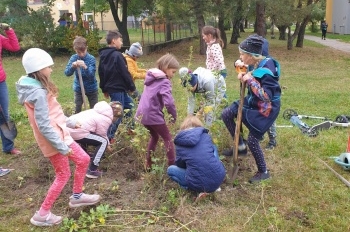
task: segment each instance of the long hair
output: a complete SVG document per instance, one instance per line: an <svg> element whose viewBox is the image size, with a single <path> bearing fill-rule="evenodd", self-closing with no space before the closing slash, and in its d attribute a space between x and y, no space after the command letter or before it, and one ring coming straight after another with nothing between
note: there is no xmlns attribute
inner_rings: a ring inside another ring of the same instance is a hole
<svg viewBox="0 0 350 232"><path fill-rule="evenodd" d="M157 68L163 71L164 72L168 69L179 69L180 65L175 56L169 53L167 53L158 59L156 63Z"/></svg>
<svg viewBox="0 0 350 232"><path fill-rule="evenodd" d="M203 127L203 124L199 118L195 116L191 115L190 115L186 117L182 123L180 127L180 130L183 130L196 127Z"/></svg>
<svg viewBox="0 0 350 232"><path fill-rule="evenodd" d="M221 47L225 46L224 45L224 43L222 39L221 38L221 33L219 29L212 26L204 26L202 29L202 34L207 35L211 34L213 38L214 38L216 42L220 44Z"/></svg>
<svg viewBox="0 0 350 232"><path fill-rule="evenodd" d="M36 72L28 74L28 76L33 78L39 81L47 91L51 94L56 97L58 96L58 89L52 81L47 77L39 71L36 71Z"/></svg>

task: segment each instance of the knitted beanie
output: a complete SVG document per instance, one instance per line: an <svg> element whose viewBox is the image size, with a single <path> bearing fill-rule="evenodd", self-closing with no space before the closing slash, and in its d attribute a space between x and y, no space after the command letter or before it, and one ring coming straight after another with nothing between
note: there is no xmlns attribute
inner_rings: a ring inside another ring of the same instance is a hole
<svg viewBox="0 0 350 232"><path fill-rule="evenodd" d="M254 56L260 56L262 53L262 46L264 42L264 38L256 34L250 36L240 43L239 48L242 51L246 53L250 54Z"/></svg>
<svg viewBox="0 0 350 232"><path fill-rule="evenodd" d="M135 42L137 43L133 43L130 47L129 50L126 50L125 53L132 57L139 57L143 55L142 47L140 43L139 42Z"/></svg>
<svg viewBox="0 0 350 232"><path fill-rule="evenodd" d="M22 64L27 74L33 73L42 69L50 66L54 64L52 57L45 51L39 48L29 48L24 54L22 58Z"/></svg>
<svg viewBox="0 0 350 232"><path fill-rule="evenodd" d="M188 68L184 67L183 67L179 69L179 73L183 87L186 87L188 82L192 87L195 86L197 84L198 80L197 74L193 74Z"/></svg>

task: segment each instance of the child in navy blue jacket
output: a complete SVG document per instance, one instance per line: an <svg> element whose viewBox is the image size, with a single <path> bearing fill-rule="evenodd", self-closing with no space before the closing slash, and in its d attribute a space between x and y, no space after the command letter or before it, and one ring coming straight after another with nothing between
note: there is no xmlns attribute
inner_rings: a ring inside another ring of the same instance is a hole
<svg viewBox="0 0 350 232"><path fill-rule="evenodd" d="M256 35L252 35L239 44L240 58L244 64L255 67L249 73L238 73L238 79L242 82L246 82L248 90L247 96L244 98L244 102L242 116L242 122L249 129L248 142L248 147L253 155L258 168L257 173L248 181L252 183L266 179L270 179L270 175L267 169L263 152L260 146L259 142L264 134L272 125L278 116L280 109L280 103L281 89L278 82L280 74L280 68L279 64L276 60L262 56L262 48L264 41L263 37ZM224 109L222 113L222 118L232 137L234 137L236 124L234 120L237 117L239 101L236 101L230 106ZM247 149L240 135L239 141L238 152Z"/></svg>
<svg viewBox="0 0 350 232"><path fill-rule="evenodd" d="M195 116L187 116L180 128L181 131L176 136L174 140L176 151L176 156L175 165L169 166L167 172L170 178L179 184L182 188L191 190L200 193L204 192L209 193L216 191L220 186L224 179L226 174L225 169L221 161L219 160L217 148L213 143L207 129L203 128L203 125L199 118Z"/></svg>

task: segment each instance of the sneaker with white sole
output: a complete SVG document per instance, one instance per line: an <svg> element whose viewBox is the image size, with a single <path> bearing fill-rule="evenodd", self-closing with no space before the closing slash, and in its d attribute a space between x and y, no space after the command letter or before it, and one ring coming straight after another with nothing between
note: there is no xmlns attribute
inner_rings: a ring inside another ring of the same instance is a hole
<svg viewBox="0 0 350 232"><path fill-rule="evenodd" d="M86 174L86 178L87 177L91 179L95 179L101 177L102 177L103 173L102 171L96 170L93 171L89 169L88 170Z"/></svg>
<svg viewBox="0 0 350 232"><path fill-rule="evenodd" d="M30 220L31 223L36 226L51 226L60 224L62 221L62 217L60 216L58 216L50 212L49 213L49 214L44 216L40 216L39 212L37 211L34 215Z"/></svg>
<svg viewBox="0 0 350 232"><path fill-rule="evenodd" d="M248 181L251 183L257 183L263 181L261 180L265 180L270 179L270 175L268 170L266 173L262 172L256 172L256 174Z"/></svg>
<svg viewBox="0 0 350 232"><path fill-rule="evenodd" d="M79 199L76 199L72 196L70 197L69 206L72 208L83 206L93 205L99 202L101 198L100 195L96 194L88 195L90 194L85 194L83 193L80 197Z"/></svg>

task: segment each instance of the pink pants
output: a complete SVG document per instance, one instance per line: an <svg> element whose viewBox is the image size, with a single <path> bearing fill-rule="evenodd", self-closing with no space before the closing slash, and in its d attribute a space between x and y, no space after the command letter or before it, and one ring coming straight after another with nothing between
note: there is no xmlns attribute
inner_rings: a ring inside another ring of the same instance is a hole
<svg viewBox="0 0 350 232"><path fill-rule="evenodd" d="M53 204L59 196L69 179L71 175L69 160L72 160L76 166L74 174L73 189L73 193L78 193L82 192L82 190L86 173L90 160L89 155L74 141L70 146L73 152L73 154L69 156L65 156L60 153L50 157L49 158L55 170L55 179L53 183L50 187L47 194L45 199L41 206L42 209L46 210L50 210Z"/></svg>

